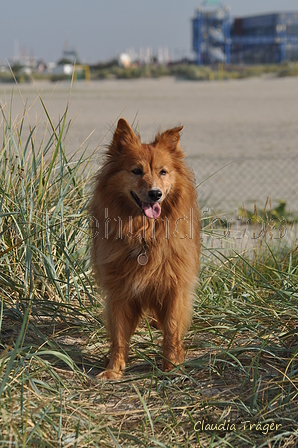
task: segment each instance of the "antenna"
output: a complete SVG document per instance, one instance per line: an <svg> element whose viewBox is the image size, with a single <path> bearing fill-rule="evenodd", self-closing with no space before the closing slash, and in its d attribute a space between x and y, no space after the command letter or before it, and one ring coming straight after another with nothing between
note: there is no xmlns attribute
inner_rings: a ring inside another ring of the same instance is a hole
<svg viewBox="0 0 298 448"><path fill-rule="evenodd" d="M19 51L19 41L20 40L16 39L14 41L14 47L13 60L14 62L18 62L20 58Z"/></svg>

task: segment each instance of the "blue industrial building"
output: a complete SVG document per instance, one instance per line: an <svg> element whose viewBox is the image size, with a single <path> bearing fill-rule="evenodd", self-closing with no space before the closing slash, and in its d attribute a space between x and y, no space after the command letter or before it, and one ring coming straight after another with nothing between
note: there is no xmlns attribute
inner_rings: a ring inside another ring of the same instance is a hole
<svg viewBox="0 0 298 448"><path fill-rule="evenodd" d="M298 13L279 13L265 14L247 17L230 19L230 9L221 3L212 8L208 8L207 0L196 11L192 23L193 50L197 56L197 65L210 64L217 62L257 64L258 63L276 63L288 61L298 61Z"/></svg>
<svg viewBox="0 0 298 448"><path fill-rule="evenodd" d="M231 24L230 17L229 8L222 5L213 9L207 9L205 3L201 7L197 8L195 17L192 19L193 31L193 50L197 56L197 61L198 65L205 64L210 64L217 61L229 63L230 61L230 46L231 42L230 35Z"/></svg>

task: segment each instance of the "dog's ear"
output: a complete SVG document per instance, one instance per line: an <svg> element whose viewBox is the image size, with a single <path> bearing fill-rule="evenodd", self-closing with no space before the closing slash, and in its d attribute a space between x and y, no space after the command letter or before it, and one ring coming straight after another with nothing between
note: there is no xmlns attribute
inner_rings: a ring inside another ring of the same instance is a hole
<svg viewBox="0 0 298 448"><path fill-rule="evenodd" d="M162 133L157 134L155 138L155 144L160 143L165 145L169 150L174 151L178 150L181 151L181 149L179 145L180 136L180 132L183 128L183 126L179 126L174 128L173 128L166 131Z"/></svg>
<svg viewBox="0 0 298 448"><path fill-rule="evenodd" d="M116 130L115 130L111 144L110 144L108 153L112 154L115 153L121 154L125 148L129 148L132 145L136 143L140 143L140 138L134 132L126 120L121 117L118 122Z"/></svg>

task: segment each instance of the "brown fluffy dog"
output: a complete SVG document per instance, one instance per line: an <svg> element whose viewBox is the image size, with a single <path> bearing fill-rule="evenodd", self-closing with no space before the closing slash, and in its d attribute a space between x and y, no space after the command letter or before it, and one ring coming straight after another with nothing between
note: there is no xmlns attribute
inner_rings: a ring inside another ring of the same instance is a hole
<svg viewBox="0 0 298 448"><path fill-rule="evenodd" d="M91 217L93 232L91 255L95 278L107 296L106 315L107 326L111 340L111 356L107 369L97 377L104 379L119 379L124 371L127 357L129 341L144 311L149 310L157 321L158 326L163 332L163 370L169 370L183 362L184 354L182 339L190 323L192 312L192 300L198 272L200 243L199 228L199 215L193 175L184 162L184 155L179 144L181 127L177 127L156 135L155 140L149 144L143 144L124 119L120 119L106 154L106 159L96 178L96 185L89 209Z"/></svg>

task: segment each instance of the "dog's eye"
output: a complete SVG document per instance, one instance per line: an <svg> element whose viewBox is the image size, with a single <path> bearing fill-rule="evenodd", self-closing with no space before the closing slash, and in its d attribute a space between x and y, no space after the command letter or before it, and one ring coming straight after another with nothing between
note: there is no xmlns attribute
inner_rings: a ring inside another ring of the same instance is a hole
<svg viewBox="0 0 298 448"><path fill-rule="evenodd" d="M167 174L167 171L164 169L163 168L160 172L160 175L163 176Z"/></svg>
<svg viewBox="0 0 298 448"><path fill-rule="evenodd" d="M134 169L132 171L133 174L138 175L142 175L143 173L142 169L138 168Z"/></svg>

